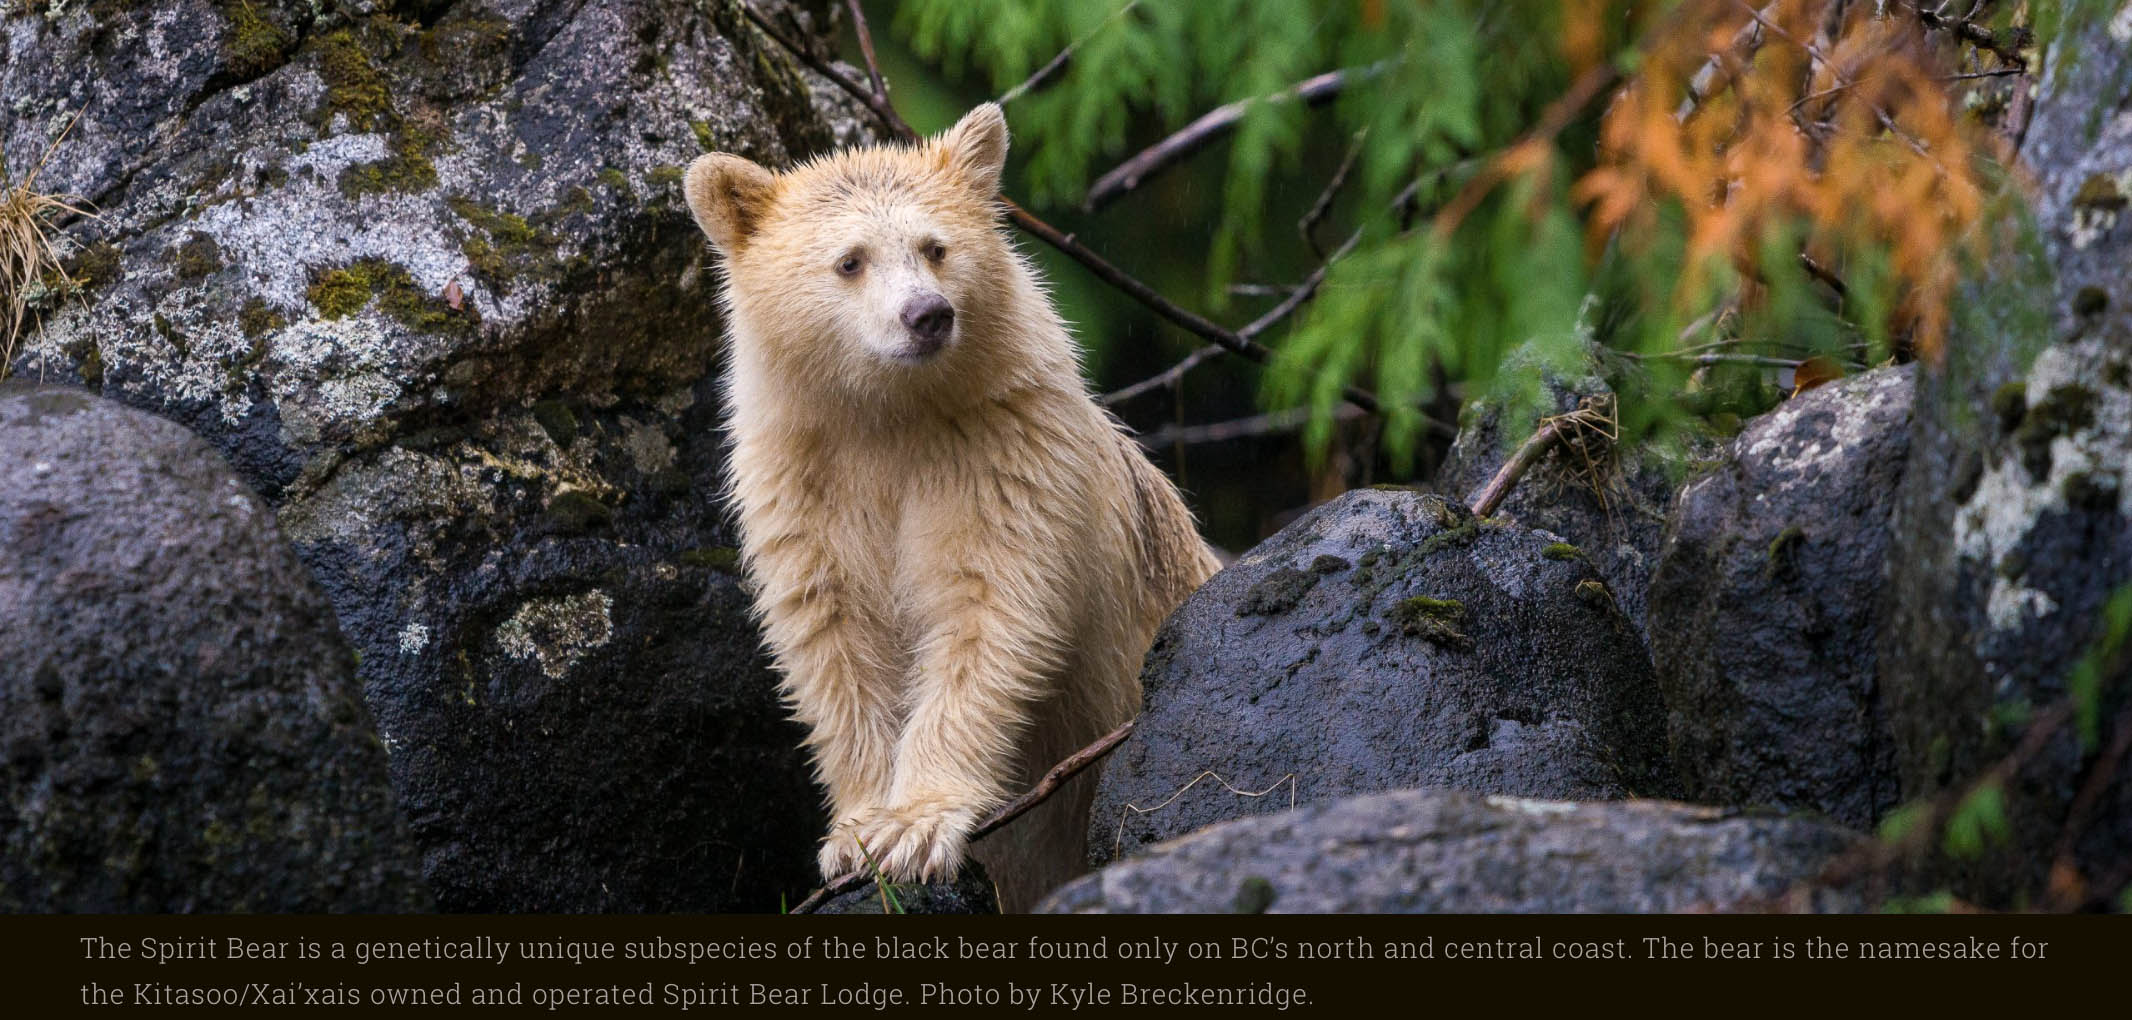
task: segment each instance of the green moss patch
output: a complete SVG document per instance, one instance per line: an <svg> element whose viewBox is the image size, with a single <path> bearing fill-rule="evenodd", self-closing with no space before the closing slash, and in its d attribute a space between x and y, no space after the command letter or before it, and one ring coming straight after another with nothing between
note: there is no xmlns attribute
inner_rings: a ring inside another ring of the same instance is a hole
<svg viewBox="0 0 2132 1020"><path fill-rule="evenodd" d="M230 72L243 80L255 79L283 65L294 43L289 33L261 14L259 10L247 0L224 0L217 6L231 27L231 34L224 44L224 59Z"/></svg>
<svg viewBox="0 0 2132 1020"><path fill-rule="evenodd" d="M1459 628L1467 616L1466 606L1461 601L1423 596L1415 596L1401 601L1392 608L1391 619L1405 634L1422 638L1436 644L1462 649L1471 647L1471 640Z"/></svg>
<svg viewBox="0 0 2132 1020"><path fill-rule="evenodd" d="M337 182L342 193L350 199L371 193L420 191L437 186L438 176L431 157L449 135L440 117L432 113L426 116L410 116L392 134L388 143L390 153L386 159L370 163L351 165L343 170Z"/></svg>
<svg viewBox="0 0 2132 1020"><path fill-rule="evenodd" d="M375 298L381 311L408 328L422 333L451 334L470 332L479 322L471 307L453 309L440 298L426 294L417 286L405 268L382 259L370 258L319 274L307 291L307 297L326 319L342 319L361 311Z"/></svg>
<svg viewBox="0 0 2132 1020"><path fill-rule="evenodd" d="M2050 445L2057 437L2093 426L2096 394L2087 387L2070 383L2054 387L2027 411L2013 438L2020 448L2024 466L2035 480L2040 481L2048 475L2051 463Z"/></svg>
<svg viewBox="0 0 2132 1020"><path fill-rule="evenodd" d="M567 404L558 399L541 400L533 405L531 412L535 420L559 447L568 448L577 439L578 419Z"/></svg>
<svg viewBox="0 0 2132 1020"><path fill-rule="evenodd" d="M501 293L507 293L513 284L523 278L539 281L557 279L571 267L556 257L560 239L529 222L525 217L489 208L465 196L453 196L446 201L454 212L481 233L463 240L461 247L475 273Z"/></svg>
<svg viewBox="0 0 2132 1020"><path fill-rule="evenodd" d="M1566 542L1557 542L1548 544L1542 551L1543 557L1549 560L1560 561L1567 561L1579 559L1582 555L1578 547Z"/></svg>
<svg viewBox="0 0 2132 1020"><path fill-rule="evenodd" d="M2001 430L2010 432L2018 426L2026 414L2027 409L2025 381L2016 380L2004 384L1995 389L1991 398L1991 407L2000 424Z"/></svg>
<svg viewBox="0 0 2132 1020"><path fill-rule="evenodd" d="M319 72L326 85L326 92L318 116L322 130L336 113L344 115L351 130L370 131L385 126L391 118L390 96L384 78L373 65L352 31L342 28L319 39L320 64Z"/></svg>
<svg viewBox="0 0 2132 1020"><path fill-rule="evenodd" d="M247 338L255 340L286 327L287 319L266 304L263 299L255 296L246 302L239 314L240 327Z"/></svg>
<svg viewBox="0 0 2132 1020"><path fill-rule="evenodd" d="M580 534L608 524L612 518L612 509L592 495L583 491L571 489L559 492L551 498L543 514L556 531L567 534Z"/></svg>
<svg viewBox="0 0 2132 1020"><path fill-rule="evenodd" d="M213 238L196 230L190 234L188 239L176 249L173 262L175 274L182 280L197 281L223 268L224 263L219 245Z"/></svg>

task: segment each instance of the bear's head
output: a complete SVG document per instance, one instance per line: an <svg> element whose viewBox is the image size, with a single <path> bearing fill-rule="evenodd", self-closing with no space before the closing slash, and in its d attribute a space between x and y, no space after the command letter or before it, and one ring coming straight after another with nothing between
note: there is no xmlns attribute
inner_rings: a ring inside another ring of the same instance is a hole
<svg viewBox="0 0 2132 1020"><path fill-rule="evenodd" d="M725 261L727 308L738 342L774 348L760 352L809 376L878 381L882 373L932 377L953 375L958 361L968 368L997 327L997 296L1024 269L998 225L1000 178L1008 146L1007 124L999 107L986 103L939 136L911 146L880 146L839 152L778 174L736 155L716 153L698 158L687 170L683 190L694 217Z"/></svg>

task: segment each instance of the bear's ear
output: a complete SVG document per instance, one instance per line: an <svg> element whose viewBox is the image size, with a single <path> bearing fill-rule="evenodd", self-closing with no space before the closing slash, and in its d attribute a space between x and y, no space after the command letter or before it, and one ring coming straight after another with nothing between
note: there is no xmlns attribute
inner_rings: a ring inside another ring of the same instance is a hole
<svg viewBox="0 0 2132 1020"><path fill-rule="evenodd" d="M941 136L938 143L947 161L986 199L997 194L1008 149L1008 128L1002 109L995 103L986 103L975 108Z"/></svg>
<svg viewBox="0 0 2132 1020"><path fill-rule="evenodd" d="M737 252L760 226L774 190L773 176L768 170L745 158L725 153L714 153L699 157L688 167L683 184L685 198L699 226L720 251L729 256Z"/></svg>

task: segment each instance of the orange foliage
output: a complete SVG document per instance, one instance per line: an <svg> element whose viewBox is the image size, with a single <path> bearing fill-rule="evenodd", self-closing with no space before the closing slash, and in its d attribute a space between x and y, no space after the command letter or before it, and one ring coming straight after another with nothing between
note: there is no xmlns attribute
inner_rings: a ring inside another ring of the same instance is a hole
<svg viewBox="0 0 2132 1020"><path fill-rule="evenodd" d="M1897 292L1889 330L1909 333L1919 354L1938 353L1963 247L1979 245L1987 194L1979 163L1987 142L1961 115L1949 87L1951 62L1911 8L1817 0L1774 0L1756 9L1741 0L1683 0L1650 32L1640 69L1603 117L1599 164L1575 186L1578 200L1588 203L1594 240L1618 235L1631 246L1650 240L1659 202L1674 201L1685 213L1689 270L1677 293L1685 301L1702 292L1706 265L1723 258L1753 280L1767 240L1791 231L1803 236L1804 252L1822 263L1839 264L1846 252L1885 251Z"/></svg>

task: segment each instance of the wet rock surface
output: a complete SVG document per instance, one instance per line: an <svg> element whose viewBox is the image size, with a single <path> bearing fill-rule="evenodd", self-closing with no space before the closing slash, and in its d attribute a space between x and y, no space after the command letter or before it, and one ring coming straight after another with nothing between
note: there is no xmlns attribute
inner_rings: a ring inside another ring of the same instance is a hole
<svg viewBox="0 0 2132 1020"><path fill-rule="evenodd" d="M1892 497L1906 463L1915 368L1905 366L1881 369L1814 389L1753 420L1727 449L1722 463L1685 487L1673 512L1649 593L1652 657L1668 707L1671 756L1689 799L1728 804L1756 804L1817 810L1853 827L1869 828L1897 801L1892 742L1878 686L1876 646L1885 612L1880 590L1891 537Z"/></svg>
<svg viewBox="0 0 2132 1020"><path fill-rule="evenodd" d="M7 814L0 824L0 910L73 912L410 911L431 904L354 673L354 656L337 631L332 609L277 529L270 510L207 445L176 424L75 389L0 383L0 791Z"/></svg>
<svg viewBox="0 0 2132 1020"><path fill-rule="evenodd" d="M1229 821L1152 847L1062 888L1042 905L1044 912L1120 913L1659 912L1763 908L1779 900L1795 910L1858 911L1861 902L1841 889L1809 889L1806 883L1859 837L1827 822L1652 801L1577 803L1482 796L1450 790L1406 790L1329 801L1267 816Z"/></svg>
<svg viewBox="0 0 2132 1020"><path fill-rule="evenodd" d="M981 865L970 861L954 881L923 884L890 883L890 896L885 898L877 884L872 882L823 902L813 913L839 915L875 915L889 913L971 915L999 913L996 890Z"/></svg>
<svg viewBox="0 0 2132 1020"><path fill-rule="evenodd" d="M1944 880L1960 893L1994 906L2034 902L2055 863L2085 878L2058 887L2084 903L2087 882L2123 884L2122 863L2132 852L2132 783L2099 785L2080 818L2071 809L2094 776L2098 749L2132 720L2123 717L2132 665L2103 610L2132 578L2132 301L2124 268L2132 254L2132 221L2122 214L2132 180L2132 118L2118 107L2132 57L2098 25L2063 45L2082 58L2051 77L2039 95L2021 155L2036 173L2041 249L2015 247L1994 255L1991 278L1963 301L1945 367L1921 373L1910 461L1896 505L1888 593L1891 617L1880 652L1904 797L1921 798L1968 786L2022 741L2033 721L2076 703L2089 726L2063 725L2004 791L2007 842L1973 859L1948 863ZM2070 681L2083 659L2093 663L2091 695L2077 695Z"/></svg>
<svg viewBox="0 0 2132 1020"><path fill-rule="evenodd" d="M1359 793L1418 786L1446 786L1488 793L1586 800L1665 793L1670 787L1663 754L1664 715L1644 651L1606 586L1580 558L1519 527L1476 519L1438 497L1401 490L1356 490L1317 508L1210 580L1163 626L1143 673L1147 707L1135 732L1107 761L1091 818L1090 857L1099 864L1211 823Z"/></svg>
<svg viewBox="0 0 2132 1020"><path fill-rule="evenodd" d="M681 167L708 148L782 165L861 135L857 120L727 2L672 0L469 0L410 3L183 2L153 5L86 3L4 18L0 136L10 166L32 165L80 110L39 185L87 197L103 216L68 225L77 290L50 302L13 365L18 376L74 378L116 399L168 415L203 435L275 508L360 654L360 675L439 904L453 910L766 910L809 887L819 799L779 705L733 565L734 538L717 505L714 267L678 193ZM828 4L767 5L793 36L822 34Z"/></svg>

